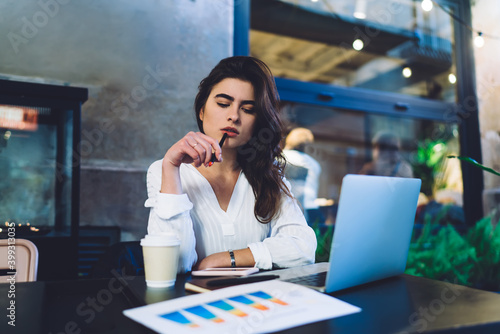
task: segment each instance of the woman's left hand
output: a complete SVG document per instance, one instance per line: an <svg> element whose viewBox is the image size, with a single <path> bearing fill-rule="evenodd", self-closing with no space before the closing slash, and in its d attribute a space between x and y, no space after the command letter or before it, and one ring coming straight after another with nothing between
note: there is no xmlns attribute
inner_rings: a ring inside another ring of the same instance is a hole
<svg viewBox="0 0 500 334"><path fill-rule="evenodd" d="M208 256L203 259L194 266L193 270L202 270L208 268L227 267L231 267L231 258L228 251L223 252L215 253ZM255 260L251 251L248 247L244 249L234 250L236 266L243 267L253 267L255 264Z"/></svg>
<svg viewBox="0 0 500 334"><path fill-rule="evenodd" d="M206 257L196 264L194 269L192 270L201 270L209 268L226 267L230 267L231 265L230 256L228 252L218 252L220 253L215 253L210 255Z"/></svg>

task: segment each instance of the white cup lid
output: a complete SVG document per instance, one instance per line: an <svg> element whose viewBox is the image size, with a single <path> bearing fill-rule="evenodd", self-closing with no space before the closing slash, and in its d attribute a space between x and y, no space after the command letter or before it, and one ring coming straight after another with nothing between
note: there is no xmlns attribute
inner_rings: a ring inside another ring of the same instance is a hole
<svg viewBox="0 0 500 334"><path fill-rule="evenodd" d="M162 246L175 246L180 245L180 241L175 234L171 233L163 232L159 232L161 233L157 233L150 235L146 235L140 242L141 246L161 247Z"/></svg>

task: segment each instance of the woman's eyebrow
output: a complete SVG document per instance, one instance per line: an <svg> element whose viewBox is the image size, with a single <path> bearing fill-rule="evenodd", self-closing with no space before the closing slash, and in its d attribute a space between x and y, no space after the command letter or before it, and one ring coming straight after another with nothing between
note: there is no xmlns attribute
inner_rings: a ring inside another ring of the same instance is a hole
<svg viewBox="0 0 500 334"><path fill-rule="evenodd" d="M215 95L215 98L224 98L228 100L232 101L236 100L232 96L222 93ZM248 104L255 105L255 102L252 100L245 100L240 104Z"/></svg>
<svg viewBox="0 0 500 334"><path fill-rule="evenodd" d="M214 97L217 98L224 98L231 101L234 101L234 98L233 97L223 93L219 93L221 94L218 94Z"/></svg>

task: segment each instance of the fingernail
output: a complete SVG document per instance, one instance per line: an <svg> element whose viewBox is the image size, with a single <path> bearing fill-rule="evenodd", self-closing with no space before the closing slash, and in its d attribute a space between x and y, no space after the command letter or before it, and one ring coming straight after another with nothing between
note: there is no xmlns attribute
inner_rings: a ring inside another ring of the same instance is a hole
<svg viewBox="0 0 500 334"><path fill-rule="evenodd" d="M208 164L209 167L213 165L214 164L211 160Z"/></svg>

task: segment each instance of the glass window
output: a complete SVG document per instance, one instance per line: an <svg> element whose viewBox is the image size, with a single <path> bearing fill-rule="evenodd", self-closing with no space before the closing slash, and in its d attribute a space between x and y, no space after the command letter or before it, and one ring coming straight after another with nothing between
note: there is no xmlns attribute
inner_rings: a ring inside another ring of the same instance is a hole
<svg viewBox="0 0 500 334"><path fill-rule="evenodd" d="M346 0L327 0L313 2L309 0L284 0L280 1L252 0L251 7L250 54L261 59L269 65L275 76L290 79L341 86L363 88L411 95L441 101L456 102L455 84L456 80L453 47L453 19L438 6L430 11L423 11L420 1Z"/></svg>
<svg viewBox="0 0 500 334"><path fill-rule="evenodd" d="M336 206L339 197L342 178L347 174L364 174L406 177L416 177L422 179L421 195L419 200L420 210L416 218L416 227L421 229L426 213L433 214L446 206L453 206L453 217L443 217L443 224L451 223L463 228L465 224L462 207L463 186L460 165L458 159L448 159L447 155L458 155L459 151L457 124L426 120L423 120L364 113L297 103L283 102L283 109L289 134L294 134L292 130L302 128L309 130L314 137L302 141L303 145L298 150L308 155L318 163L321 171L318 176L316 201L316 207L311 207L306 201L302 202L310 225L319 221L328 225L334 223ZM292 179L292 189L301 189L294 186ZM288 173L287 178L293 178L296 174L290 176ZM289 161L293 166L294 157ZM289 146L287 137L285 146ZM304 134L300 138L307 138Z"/></svg>

